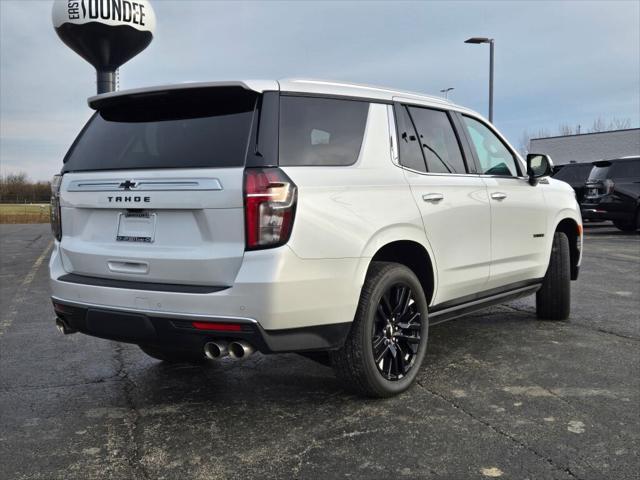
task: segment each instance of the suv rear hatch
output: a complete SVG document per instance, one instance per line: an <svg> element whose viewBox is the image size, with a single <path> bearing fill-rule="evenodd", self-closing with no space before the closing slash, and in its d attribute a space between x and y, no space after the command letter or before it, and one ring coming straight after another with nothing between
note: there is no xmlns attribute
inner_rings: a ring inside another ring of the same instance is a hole
<svg viewBox="0 0 640 480"><path fill-rule="evenodd" d="M60 195L62 224L61 255L65 270L70 273L98 278L170 284L222 287L232 285L241 264L245 248L243 198L243 174L248 147L253 137L260 94L238 85L220 87L171 89L93 100L98 110L79 135L65 159Z"/></svg>
<svg viewBox="0 0 640 480"><path fill-rule="evenodd" d="M612 162L608 161L599 161L593 163L593 167L585 184L584 202L596 203L603 197L611 193L613 185L613 183L609 175Z"/></svg>

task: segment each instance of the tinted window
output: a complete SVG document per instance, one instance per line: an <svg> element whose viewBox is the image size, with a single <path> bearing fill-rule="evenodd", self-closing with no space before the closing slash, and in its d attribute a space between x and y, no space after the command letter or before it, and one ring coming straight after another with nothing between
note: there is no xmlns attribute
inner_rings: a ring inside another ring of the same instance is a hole
<svg viewBox="0 0 640 480"><path fill-rule="evenodd" d="M475 119L463 115L463 119L479 160L481 173L491 175L518 176L518 170L515 158L499 138L487 127Z"/></svg>
<svg viewBox="0 0 640 480"><path fill-rule="evenodd" d="M572 165L567 165L561 168L553 177L559 180L571 183L574 182L584 182L587 178L592 168L592 164L586 163L588 164Z"/></svg>
<svg viewBox="0 0 640 480"><path fill-rule="evenodd" d="M611 170L611 178L631 178L640 177L640 158L639 160L625 161L613 162Z"/></svg>
<svg viewBox="0 0 640 480"><path fill-rule="evenodd" d="M420 138L428 172L437 173L466 173L466 169L459 144L448 116L446 112L416 107L408 107Z"/></svg>
<svg viewBox="0 0 640 480"><path fill-rule="evenodd" d="M120 169L219 167L243 166L257 95L252 92L237 88L176 91L122 99L117 104L105 106L93 116L70 150L65 159L64 171L78 171Z"/></svg>
<svg viewBox="0 0 640 480"><path fill-rule="evenodd" d="M425 161L421 149L420 144L411 119L406 108L402 105L398 110L398 140L399 146L400 164L408 168L426 173Z"/></svg>
<svg viewBox="0 0 640 480"><path fill-rule="evenodd" d="M282 96L280 102L279 164L285 166L319 165L330 166L350 165L356 162L362 144L369 106L368 102L294 96Z"/></svg>

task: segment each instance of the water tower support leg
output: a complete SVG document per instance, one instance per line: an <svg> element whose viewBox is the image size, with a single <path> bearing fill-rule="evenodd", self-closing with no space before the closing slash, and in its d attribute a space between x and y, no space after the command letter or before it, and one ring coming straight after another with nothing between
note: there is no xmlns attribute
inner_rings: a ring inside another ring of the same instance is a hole
<svg viewBox="0 0 640 480"><path fill-rule="evenodd" d="M97 71L97 93L101 94L110 92L115 91L115 77L116 79L115 71Z"/></svg>

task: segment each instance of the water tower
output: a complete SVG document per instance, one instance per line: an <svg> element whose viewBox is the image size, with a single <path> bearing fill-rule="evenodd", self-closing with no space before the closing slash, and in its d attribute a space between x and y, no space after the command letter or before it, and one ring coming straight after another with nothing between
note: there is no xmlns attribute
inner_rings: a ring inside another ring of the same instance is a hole
<svg viewBox="0 0 640 480"><path fill-rule="evenodd" d="M115 79L117 69L147 47L153 39L156 21L155 14L148 0L55 0L52 12L53 25L57 34L66 45L95 67L97 75L97 94L115 91Z"/></svg>

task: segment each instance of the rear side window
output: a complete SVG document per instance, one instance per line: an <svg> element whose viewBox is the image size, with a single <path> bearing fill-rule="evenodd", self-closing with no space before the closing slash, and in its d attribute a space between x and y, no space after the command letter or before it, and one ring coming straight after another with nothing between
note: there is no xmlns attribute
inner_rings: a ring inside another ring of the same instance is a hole
<svg viewBox="0 0 640 480"><path fill-rule="evenodd" d="M124 169L226 167L235 167L244 165L254 111L257 98L257 93L234 87L213 89L189 89L142 95L130 98L114 99L114 104L105 106L93 116L70 150L65 159L64 171L82 171Z"/></svg>
<svg viewBox="0 0 640 480"><path fill-rule="evenodd" d="M357 160L363 140L369 108L369 102L297 96L282 96L280 102L279 165L284 166L345 166L354 164Z"/></svg>
<svg viewBox="0 0 640 480"><path fill-rule="evenodd" d="M592 168L592 164L582 164L580 165L569 165L565 166L556 173L553 177L559 180L567 182L584 182L587 178Z"/></svg>
<svg viewBox="0 0 640 480"><path fill-rule="evenodd" d="M638 160L612 162L611 173L611 178L631 178L640 177L640 159Z"/></svg>
<svg viewBox="0 0 640 480"><path fill-rule="evenodd" d="M442 111L416 107L408 107L413 120L422 146L428 172L435 173L455 173L462 174L467 173L464 161L458 141L447 113Z"/></svg>
<svg viewBox="0 0 640 480"><path fill-rule="evenodd" d="M398 130L399 158L400 164L408 168L421 172L426 172L426 167L419 140L414 128L413 123L405 106L402 106L397 109Z"/></svg>

